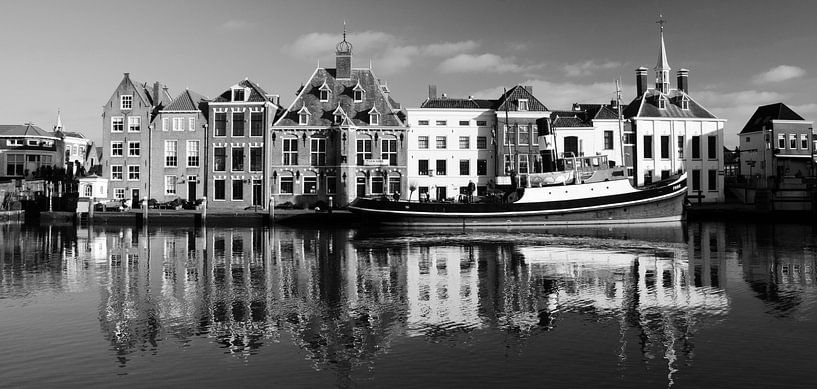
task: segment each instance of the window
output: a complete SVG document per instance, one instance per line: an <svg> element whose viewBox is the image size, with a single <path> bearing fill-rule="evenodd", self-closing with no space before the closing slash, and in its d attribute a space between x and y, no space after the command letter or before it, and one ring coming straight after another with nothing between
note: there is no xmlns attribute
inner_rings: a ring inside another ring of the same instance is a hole
<svg viewBox="0 0 817 389"><path fill-rule="evenodd" d="M188 140L186 148L187 156L187 167L199 167L200 164L199 159L200 150L199 149L199 140Z"/></svg>
<svg viewBox="0 0 817 389"><path fill-rule="evenodd" d="M292 176L284 176L280 178L280 193L283 194L294 194L294 180Z"/></svg>
<svg viewBox="0 0 817 389"><path fill-rule="evenodd" d="M232 112L232 136L236 137L239 136L244 136L244 112Z"/></svg>
<svg viewBox="0 0 817 389"><path fill-rule="evenodd" d="M226 183L224 179L215 179L214 182L214 199L217 200L226 200Z"/></svg>
<svg viewBox="0 0 817 389"><path fill-rule="evenodd" d="M670 170L662 170L660 179L663 180L669 178L670 174Z"/></svg>
<svg viewBox="0 0 817 389"><path fill-rule="evenodd" d="M132 109L133 96L131 95L121 95L120 98L120 109L123 110L128 110Z"/></svg>
<svg viewBox="0 0 817 389"><path fill-rule="evenodd" d="M518 111L528 111L529 107L528 100L526 99L520 99L516 102L518 102Z"/></svg>
<svg viewBox="0 0 817 389"><path fill-rule="evenodd" d="M513 127L511 127L505 126L505 135L504 144L506 145L510 145L515 144L515 136L514 132Z"/></svg>
<svg viewBox="0 0 817 389"><path fill-rule="evenodd" d="M8 154L6 159L7 161L7 176L25 176L25 168L24 170L25 162L24 155L20 154Z"/></svg>
<svg viewBox="0 0 817 389"><path fill-rule="evenodd" d="M380 117L379 113L374 112L369 114L369 121L370 125L379 125L379 117Z"/></svg>
<svg viewBox="0 0 817 389"><path fill-rule="evenodd" d="M636 138L634 133L632 132L625 132L624 135L624 144L627 145L633 145L635 144L635 140Z"/></svg>
<svg viewBox="0 0 817 389"><path fill-rule="evenodd" d="M283 141L283 158L282 165L297 165L297 159L298 147L296 138L284 138Z"/></svg>
<svg viewBox="0 0 817 389"><path fill-rule="evenodd" d="M447 121L445 120L437 120L436 123L436 125L441 126L443 126L447 125Z"/></svg>
<svg viewBox="0 0 817 389"><path fill-rule="evenodd" d="M436 139L436 148L439 149L446 149L447 147L447 138L444 136L437 136Z"/></svg>
<svg viewBox="0 0 817 389"><path fill-rule="evenodd" d="M692 158L695 159L699 159L701 158L700 147L700 136L692 136Z"/></svg>
<svg viewBox="0 0 817 389"><path fill-rule="evenodd" d="M487 165L487 160L483 159L478 159L477 162L477 175L487 175L487 169L488 163Z"/></svg>
<svg viewBox="0 0 817 389"><path fill-rule="evenodd" d="M477 126L487 126L487 121L483 120L477 120L476 123Z"/></svg>
<svg viewBox="0 0 817 389"><path fill-rule="evenodd" d="M418 148L421 149L428 149L429 147L429 141L428 136L419 136L418 139Z"/></svg>
<svg viewBox="0 0 817 389"><path fill-rule="evenodd" d="M245 161L244 152L244 147L232 147L231 153L232 157L231 171L236 172L244 171L244 165Z"/></svg>
<svg viewBox="0 0 817 389"><path fill-rule="evenodd" d="M299 114L299 125L307 125L309 122L309 113L307 112L302 112L300 113Z"/></svg>
<svg viewBox="0 0 817 389"><path fill-rule="evenodd" d="M250 136L263 136L263 112L250 112Z"/></svg>
<svg viewBox="0 0 817 389"><path fill-rule="evenodd" d="M226 171L226 147L214 147L214 171L221 172Z"/></svg>
<svg viewBox="0 0 817 389"><path fill-rule="evenodd" d="M421 175L429 175L429 161L427 160L418 160L418 174Z"/></svg>
<svg viewBox="0 0 817 389"><path fill-rule="evenodd" d="M176 178L177 177L168 175L168 176L163 177L165 178L164 182L165 188L165 195L176 195Z"/></svg>
<svg viewBox="0 0 817 389"><path fill-rule="evenodd" d="M306 176L302 179L304 180L303 185L303 194L317 194L318 190L318 180L317 176Z"/></svg>
<svg viewBox="0 0 817 389"><path fill-rule="evenodd" d="M38 140L28 140L27 143L28 146L38 146L39 144Z"/></svg>
<svg viewBox="0 0 817 389"><path fill-rule="evenodd" d="M382 139L381 142L381 159L387 159L389 166L397 166L397 139Z"/></svg>
<svg viewBox="0 0 817 389"><path fill-rule="evenodd" d="M329 98L329 90L325 89L321 89L319 94L319 98L321 102L328 102Z"/></svg>
<svg viewBox="0 0 817 389"><path fill-rule="evenodd" d="M483 136L478 136L477 139L477 149L478 149L482 150L487 149L487 137Z"/></svg>
<svg viewBox="0 0 817 389"><path fill-rule="evenodd" d="M391 177L387 177L388 187L388 193L394 194L400 192L401 186L401 181L399 176L389 176Z"/></svg>
<svg viewBox="0 0 817 389"><path fill-rule="evenodd" d="M188 118L188 131L195 131L195 125L196 119L192 117L190 118Z"/></svg>
<svg viewBox="0 0 817 389"><path fill-rule="evenodd" d="M123 166L121 165L111 165L111 180L118 181L124 180L123 179Z"/></svg>
<svg viewBox="0 0 817 389"><path fill-rule="evenodd" d="M677 139L677 155L678 159L683 159L684 157L684 147L685 141L684 136L678 136Z"/></svg>
<svg viewBox="0 0 817 389"><path fill-rule="evenodd" d="M523 126L518 126L518 134L519 138L518 140L520 145L528 145L530 142L530 129L528 125L521 125Z"/></svg>
<svg viewBox="0 0 817 389"><path fill-rule="evenodd" d="M666 102L663 98L659 96L658 99L658 108L661 109L666 109Z"/></svg>
<svg viewBox="0 0 817 389"><path fill-rule="evenodd" d="M10 146L22 146L23 144L22 140L20 139L8 139L7 141L7 145Z"/></svg>
<svg viewBox="0 0 817 389"><path fill-rule="evenodd" d="M471 175L470 174L470 160L466 159L459 161L459 174L465 176Z"/></svg>
<svg viewBox="0 0 817 389"><path fill-rule="evenodd" d="M660 141L660 148L661 146L660 153L661 153L660 157L663 159L669 159L669 149L670 137L668 136L661 136Z"/></svg>
<svg viewBox="0 0 817 389"><path fill-rule="evenodd" d="M518 172L520 174L528 174L529 172L529 155L525 154L522 154L518 156L519 169Z"/></svg>
<svg viewBox="0 0 817 389"><path fill-rule="evenodd" d="M112 125L111 130L111 131L115 133L119 133L124 132L124 118L122 117L112 117L111 120Z"/></svg>
<svg viewBox="0 0 817 389"><path fill-rule="evenodd" d="M688 110L689 108L689 98L688 98L685 96L684 96L681 101L681 108L684 110Z"/></svg>
<svg viewBox="0 0 817 389"><path fill-rule="evenodd" d="M446 175L447 173L447 161L445 160L436 160L436 167L435 174L438 175Z"/></svg>
<svg viewBox="0 0 817 389"><path fill-rule="evenodd" d="M797 149L797 135L795 134L789 134L789 149L793 150Z"/></svg>
<svg viewBox="0 0 817 389"><path fill-rule="evenodd" d="M233 89L232 92L233 101L245 101L245 90L243 89Z"/></svg>
<svg viewBox="0 0 817 389"><path fill-rule="evenodd" d="M139 180L140 178L140 166L138 165L128 165L128 180Z"/></svg>
<svg viewBox="0 0 817 389"><path fill-rule="evenodd" d="M462 126L466 126L470 125L470 121L466 120L467 121L459 121L459 125Z"/></svg>
<svg viewBox="0 0 817 389"><path fill-rule="evenodd" d="M119 200L125 199L125 188L115 188L114 191L114 197Z"/></svg>
<svg viewBox="0 0 817 389"><path fill-rule="evenodd" d="M141 153L140 150L140 143L139 141L136 141L132 142L128 142L128 157L139 157Z"/></svg>
<svg viewBox="0 0 817 389"><path fill-rule="evenodd" d="M806 134L800 134L800 144L801 142L800 148L804 150L806 150L809 148L809 144L808 135Z"/></svg>
<svg viewBox="0 0 817 389"><path fill-rule="evenodd" d="M381 176L372 176L371 179L371 193L374 194L382 194L384 191L384 178Z"/></svg>
<svg viewBox="0 0 817 389"><path fill-rule="evenodd" d="M355 90L354 93L354 102L361 102L363 101L364 91L362 90Z"/></svg>
<svg viewBox="0 0 817 389"><path fill-rule="evenodd" d="M515 159L513 155L511 154L505 154L504 157L504 174L508 176L513 169L515 164Z"/></svg>
<svg viewBox="0 0 817 389"><path fill-rule="evenodd" d="M603 139L604 144L604 149L607 150L612 150L613 148L613 131L604 131L604 136L603 134L604 140Z"/></svg>
<svg viewBox="0 0 817 389"><path fill-rule="evenodd" d="M652 151L653 145L653 140L651 135L645 135L643 138L644 142L643 147L643 157L649 159L649 158L653 158L653 149Z"/></svg>
<svg viewBox="0 0 817 389"><path fill-rule="evenodd" d="M172 119L173 123L172 128L173 131L183 131L185 130L184 126L185 122L184 118L178 117Z"/></svg>
<svg viewBox="0 0 817 389"><path fill-rule="evenodd" d="M243 188L244 184L242 180L232 180L232 200L236 201L239 200L243 200Z"/></svg>
<svg viewBox="0 0 817 389"><path fill-rule="evenodd" d="M653 171L651 170L646 170L644 174L644 185L651 184L653 180Z"/></svg>
<svg viewBox="0 0 817 389"><path fill-rule="evenodd" d="M85 197L89 197L93 196L93 186L91 185L86 185L84 189L84 195Z"/></svg>
<svg viewBox="0 0 817 389"><path fill-rule="evenodd" d="M164 149L165 157L165 167L178 167L178 142L175 140L166 140L164 145L165 151Z"/></svg>
<svg viewBox="0 0 817 389"><path fill-rule="evenodd" d="M310 138L310 162L311 166L322 166L326 165L326 138Z"/></svg>
<svg viewBox="0 0 817 389"><path fill-rule="evenodd" d="M418 123L418 125L423 126L425 126L429 125L429 121L427 120L419 120Z"/></svg>
<svg viewBox="0 0 817 389"><path fill-rule="evenodd" d="M470 137L468 136L460 136L459 139L459 148L462 149L469 149L470 147Z"/></svg>
<svg viewBox="0 0 817 389"><path fill-rule="evenodd" d="M263 170L262 163L263 165L263 160L262 147L250 147L250 171L259 171Z"/></svg>
<svg viewBox="0 0 817 389"><path fill-rule="evenodd" d="M169 125L169 118L163 118L162 121L162 131L168 131Z"/></svg>
<svg viewBox="0 0 817 389"><path fill-rule="evenodd" d="M778 134L778 148L780 149L784 149L785 147L785 141L786 137L785 134Z"/></svg>
<svg viewBox="0 0 817 389"><path fill-rule="evenodd" d="M697 191L701 190L701 171L695 168L692 172L692 189L693 191Z"/></svg>
<svg viewBox="0 0 817 389"><path fill-rule="evenodd" d="M222 112L216 112L215 115L215 121L214 136L226 136L226 113Z"/></svg>
<svg viewBox="0 0 817 389"><path fill-rule="evenodd" d="M718 159L717 148L717 136L711 135L707 137L708 145L708 159ZM796 137L795 135L794 141L795 141L793 146L796 148Z"/></svg>
<svg viewBox="0 0 817 389"><path fill-rule="evenodd" d="M121 141L112 141L111 144L111 156L114 157L119 157L124 156L124 149L123 142Z"/></svg>
<svg viewBox="0 0 817 389"><path fill-rule="evenodd" d="M131 132L140 132L141 128L140 123L141 125L141 118L139 117L128 117L128 131Z"/></svg>
<svg viewBox="0 0 817 389"><path fill-rule="evenodd" d="M335 194L337 190L337 180L336 176L327 176L326 179L326 193L329 194Z"/></svg>
<svg viewBox="0 0 817 389"><path fill-rule="evenodd" d="M708 169L708 183L707 181L709 191L716 191L718 190L717 185L717 170L710 169L709 171Z"/></svg>
<svg viewBox="0 0 817 389"><path fill-rule="evenodd" d="M357 165L364 165L366 159L372 159L372 139L358 139L356 143L356 159Z"/></svg>
<svg viewBox="0 0 817 389"><path fill-rule="evenodd" d="M336 113L334 116L334 124L342 124L343 120L343 114L341 113Z"/></svg>

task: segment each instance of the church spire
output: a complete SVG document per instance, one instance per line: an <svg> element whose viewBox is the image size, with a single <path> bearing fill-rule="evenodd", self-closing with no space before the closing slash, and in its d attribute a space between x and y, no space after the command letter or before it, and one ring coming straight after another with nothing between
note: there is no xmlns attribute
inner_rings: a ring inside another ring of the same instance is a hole
<svg viewBox="0 0 817 389"><path fill-rule="evenodd" d="M54 128L55 131L61 131L63 130L63 126L61 120L61 113L59 109L58 110L58 115L56 124Z"/></svg>
<svg viewBox="0 0 817 389"><path fill-rule="evenodd" d="M663 15L659 12L659 20L656 22L659 26L660 47L658 60L655 68L654 69L656 73L656 83L655 88L662 93L669 93L669 77L670 67L668 63L663 33L664 29L664 24L667 22L663 19Z"/></svg>

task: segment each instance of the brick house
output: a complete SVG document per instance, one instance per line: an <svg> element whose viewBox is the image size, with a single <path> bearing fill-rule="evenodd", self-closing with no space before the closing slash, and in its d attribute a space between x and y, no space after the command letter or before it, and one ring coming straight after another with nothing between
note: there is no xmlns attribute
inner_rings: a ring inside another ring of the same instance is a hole
<svg viewBox="0 0 817 389"><path fill-rule="evenodd" d="M309 206L332 199L334 205L344 205L360 196L407 194L406 164L407 130L405 114L391 97L387 86L376 77L371 68L352 68L352 44L346 41L345 33L342 41L336 47L336 68L318 67L297 93L297 97L276 121L272 128L270 161L272 190L276 203L291 202L300 206Z"/></svg>

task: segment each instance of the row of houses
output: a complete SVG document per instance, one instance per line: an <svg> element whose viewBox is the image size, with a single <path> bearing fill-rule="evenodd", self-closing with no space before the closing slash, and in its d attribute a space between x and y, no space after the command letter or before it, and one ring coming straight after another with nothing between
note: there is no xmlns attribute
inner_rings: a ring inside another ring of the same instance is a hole
<svg viewBox="0 0 817 389"><path fill-rule="evenodd" d="M335 68L317 67L297 91L297 97L285 108L278 97L247 78L223 90L213 100L187 89L173 96L162 83L141 83L126 73L103 108L103 143L102 174L108 181L108 198L137 200L148 197L163 201L179 198L191 201L206 198L210 209L240 209L286 203L308 206L327 201L341 206L360 196L385 195L406 198L451 199L474 183L478 195L510 182L512 177L525 186L527 174L552 170L555 158L574 156L607 155L611 164L626 166L635 185L644 185L678 172L690 171L690 192L708 202L723 201L723 119L719 119L690 97L687 69L677 71L677 85L671 89L662 26L655 86L647 87L647 68L636 69L636 97L631 103L577 104L567 110L551 110L536 97L531 87L516 85L494 99L458 98L436 93L436 86L429 86L429 96L415 108L405 108L393 99L387 83L377 78L370 67L353 67L353 45L345 38L336 46Z"/></svg>
<svg viewBox="0 0 817 389"><path fill-rule="evenodd" d="M89 173L94 166L98 166L100 162L101 149L95 146L93 142L82 134L77 132L64 131L58 114L57 124L52 131L47 131L31 123L16 125L0 125L0 165L6 168L0 170L0 182L20 181L33 178L41 168L46 167L66 168L74 175L83 170Z"/></svg>

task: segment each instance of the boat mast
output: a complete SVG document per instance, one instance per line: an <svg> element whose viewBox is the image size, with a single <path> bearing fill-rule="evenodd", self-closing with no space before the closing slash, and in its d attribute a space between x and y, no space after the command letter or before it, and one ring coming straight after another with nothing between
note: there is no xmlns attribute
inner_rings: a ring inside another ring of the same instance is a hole
<svg viewBox="0 0 817 389"><path fill-rule="evenodd" d="M622 115L621 102L621 98L620 77L616 82L617 116L618 122L619 136L620 142L621 164L624 168L625 177L627 172L625 160L624 145L623 120Z"/></svg>

